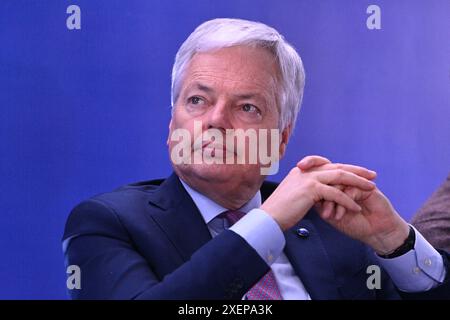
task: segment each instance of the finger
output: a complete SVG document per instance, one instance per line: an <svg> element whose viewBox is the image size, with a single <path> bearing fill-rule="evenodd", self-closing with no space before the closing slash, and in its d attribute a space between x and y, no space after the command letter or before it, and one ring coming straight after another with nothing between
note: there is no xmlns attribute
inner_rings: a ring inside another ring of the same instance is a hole
<svg viewBox="0 0 450 320"><path fill-rule="evenodd" d="M335 205L333 202L329 201L324 201L324 203L322 213L321 215L323 219L327 219L331 217L334 213L334 209Z"/></svg>
<svg viewBox="0 0 450 320"><path fill-rule="evenodd" d="M343 190L341 189L346 194L352 199L356 201L362 196L362 192L358 189L353 187L348 187ZM339 205L336 211L335 219L337 220L341 220L344 216L347 213L345 208Z"/></svg>
<svg viewBox="0 0 450 320"><path fill-rule="evenodd" d="M347 195L343 192L334 187L322 184L319 184L318 186L320 194L324 200L326 200L334 202L341 205L347 209L352 211L356 211L358 212L362 210L362 208L354 201Z"/></svg>
<svg viewBox="0 0 450 320"><path fill-rule="evenodd" d="M350 172L362 177L368 179L372 180L376 178L377 174L375 171L359 166L346 164L334 163L327 163L320 166L312 167L309 170L317 171L332 170L338 169Z"/></svg>
<svg viewBox="0 0 450 320"><path fill-rule="evenodd" d="M343 206L339 205L338 204L336 211L335 220L341 220L345 214L346 213L346 209Z"/></svg>
<svg viewBox="0 0 450 320"><path fill-rule="evenodd" d="M311 169L311 168L331 163L331 161L326 158L319 156L307 156L297 163L297 167L300 169L304 171Z"/></svg>
<svg viewBox="0 0 450 320"><path fill-rule="evenodd" d="M332 218L335 216L337 207L335 203L327 201L324 201L324 207L323 218L325 219ZM346 187L342 185L333 186L339 190L343 191Z"/></svg>
<svg viewBox="0 0 450 320"><path fill-rule="evenodd" d="M334 219L339 220L341 220L344 215L346 211L344 207L340 205L337 205L335 206ZM347 187L340 185L335 187L337 188L348 195L350 198L354 200L350 195L345 192L346 189L350 189Z"/></svg>
<svg viewBox="0 0 450 320"><path fill-rule="evenodd" d="M351 186L356 187L360 189L370 191L375 188L375 183L359 176L353 173L344 170L339 169L335 170L320 171L316 173L318 181L324 184L331 185L340 185Z"/></svg>
<svg viewBox="0 0 450 320"><path fill-rule="evenodd" d="M349 197L356 201L362 201L366 199L370 194L370 192L367 192L354 187L346 187L346 189L344 191Z"/></svg>

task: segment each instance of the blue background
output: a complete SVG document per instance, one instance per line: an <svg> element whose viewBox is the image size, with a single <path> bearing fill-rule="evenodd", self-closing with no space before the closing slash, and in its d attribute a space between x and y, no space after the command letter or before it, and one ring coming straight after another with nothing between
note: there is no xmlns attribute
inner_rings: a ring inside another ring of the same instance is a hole
<svg viewBox="0 0 450 320"><path fill-rule="evenodd" d="M450 1L363 1L245 1L241 0L165 1L71 0L34 1L0 0L0 299L66 299L65 272L60 241L67 215L75 204L90 196L135 181L167 176L171 171L165 144L170 113L170 73L175 53L182 42L199 23L215 17L236 17L261 21L278 29L299 51L304 61L307 77L304 101L296 131L278 175L272 178L279 181L299 159L308 154L321 154L335 161L359 164L378 171L378 185L405 218L409 219L449 172L450 164ZM366 9L370 3L381 6L382 30L368 30ZM81 30L68 30L66 9L71 3L81 7Z"/></svg>

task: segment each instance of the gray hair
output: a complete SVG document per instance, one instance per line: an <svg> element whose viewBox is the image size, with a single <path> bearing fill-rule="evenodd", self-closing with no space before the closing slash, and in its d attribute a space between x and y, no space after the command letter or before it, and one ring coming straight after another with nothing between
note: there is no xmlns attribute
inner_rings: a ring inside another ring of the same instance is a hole
<svg viewBox="0 0 450 320"><path fill-rule="evenodd" d="M294 129L297 116L302 101L305 78L304 70L301 58L296 51L289 43L285 41L283 36L274 29L262 23L238 19L221 18L207 21L196 28L185 41L177 52L172 71L172 79L171 94L172 112L180 92L182 76L189 62L197 52L203 52L228 47L240 45L257 46L268 49L273 53L277 60L281 76L279 87L279 96L277 99L280 114L279 127L282 130L291 124Z"/></svg>

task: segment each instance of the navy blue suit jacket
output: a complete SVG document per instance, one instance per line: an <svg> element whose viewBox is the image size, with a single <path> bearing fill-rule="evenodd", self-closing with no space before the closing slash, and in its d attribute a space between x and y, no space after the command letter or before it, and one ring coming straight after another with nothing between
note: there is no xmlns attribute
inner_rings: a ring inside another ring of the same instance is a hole
<svg viewBox="0 0 450 320"><path fill-rule="evenodd" d="M81 203L73 209L67 221L63 241L66 265L78 265L81 270L81 289L69 290L71 297L75 299L240 299L269 269L268 265L246 241L234 232L227 230L212 239L207 227L194 203L181 184L177 176L173 173L168 179L148 181L128 185L112 192L98 195ZM312 210L295 227L285 232L286 242L285 252L296 273L300 277L312 299L398 299L400 294L384 272L380 290L369 290L365 284L369 275L365 272L368 265L377 264L374 254L368 247L343 235L324 222ZM408 298L450 298L450 285L448 280L442 285L426 293L401 295ZM263 202L278 185L270 182L264 182L261 191ZM295 231L300 227L308 228L310 236L306 238L299 237ZM444 260L448 271L448 255L443 252Z"/></svg>

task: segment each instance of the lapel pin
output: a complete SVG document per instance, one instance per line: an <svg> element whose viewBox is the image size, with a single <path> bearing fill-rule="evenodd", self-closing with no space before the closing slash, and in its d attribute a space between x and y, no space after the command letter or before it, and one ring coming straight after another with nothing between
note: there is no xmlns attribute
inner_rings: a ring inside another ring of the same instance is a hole
<svg viewBox="0 0 450 320"><path fill-rule="evenodd" d="M302 238L307 238L309 235L309 231L305 228L301 228L297 229L297 235Z"/></svg>

